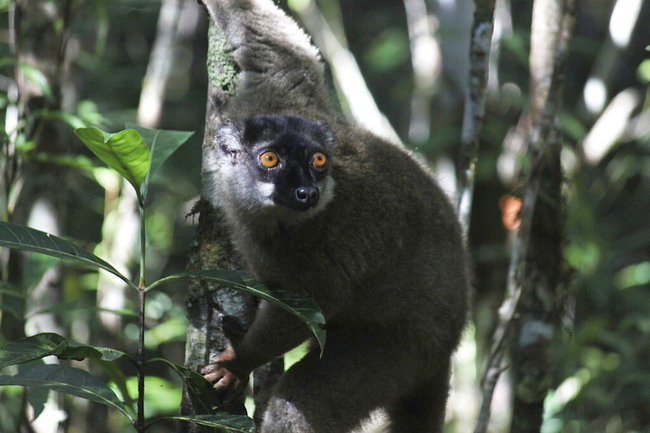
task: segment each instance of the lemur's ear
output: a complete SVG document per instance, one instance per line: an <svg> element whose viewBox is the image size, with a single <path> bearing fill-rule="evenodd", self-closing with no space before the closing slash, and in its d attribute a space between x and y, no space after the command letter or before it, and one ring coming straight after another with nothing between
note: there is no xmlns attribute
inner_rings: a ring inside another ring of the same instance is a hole
<svg viewBox="0 0 650 433"><path fill-rule="evenodd" d="M244 124L241 122L233 120L226 120L219 129L216 134L216 144L222 149L227 152L234 152L243 150L242 146L244 131Z"/></svg>
<svg viewBox="0 0 650 433"><path fill-rule="evenodd" d="M323 144L329 151L335 142L335 136L333 131L329 125L326 121L320 120L316 122L322 135L321 139Z"/></svg>

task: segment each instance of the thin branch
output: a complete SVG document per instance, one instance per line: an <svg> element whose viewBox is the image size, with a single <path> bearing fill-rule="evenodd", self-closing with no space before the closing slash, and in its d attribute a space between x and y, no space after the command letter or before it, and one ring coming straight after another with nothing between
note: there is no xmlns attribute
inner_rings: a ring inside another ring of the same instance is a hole
<svg viewBox="0 0 650 433"><path fill-rule="evenodd" d="M513 255L510 264L507 281L507 293L506 298L499 309L499 320L492 337L492 344L485 375L482 383L483 399L479 413L477 425L473 433L485 433L490 419L490 409L493 395L496 385L501 374L504 370L502 363L505 352L505 342L513 323L515 315L517 311L521 294L521 287L517 282L517 267L521 261L520 256L523 252L522 246L518 242L513 250ZM519 230L523 230L521 224ZM525 212L522 208L522 213Z"/></svg>
<svg viewBox="0 0 650 433"><path fill-rule="evenodd" d="M620 0L615 2L609 2L614 5L610 15L609 30L609 36L598 50L598 54L594 61L589 76L585 81L581 103L578 108L580 117L593 118L600 115L611 95L608 94L608 89L612 89L617 87L616 83L620 72L620 64L625 62L626 52L629 48L635 29L640 30L644 25L638 21L642 17L643 1Z"/></svg>
<svg viewBox="0 0 650 433"><path fill-rule="evenodd" d="M143 80L143 87L141 91L137 117L139 124L148 127L155 127L160 121L167 82L169 78L172 67L174 49L175 49L183 0L163 0L161 6L158 19L156 37L152 49L146 74Z"/></svg>
<svg viewBox="0 0 650 433"><path fill-rule="evenodd" d="M424 0L404 0L409 38L412 64L414 76L414 88L411 100L411 109L408 141L414 144L424 142L429 138L431 126L431 111L430 107L442 69L442 64L440 44L435 35L433 22L434 18L427 10L427 6Z"/></svg>
<svg viewBox="0 0 650 433"><path fill-rule="evenodd" d="M354 120L363 127L385 138L397 143L401 142L397 134L386 117L379 109L365 82L359 66L350 50L346 48L345 42L340 41L313 0L307 6L297 11L306 29L312 36L316 44L331 67L333 77L336 86L344 100Z"/></svg>
<svg viewBox="0 0 650 433"><path fill-rule="evenodd" d="M546 100L537 131L531 143L530 153L532 157L531 171L524 195L521 213L521 222L513 250L508 274L507 295L499 311L499 322L494 334L492 348L483 387L483 401L475 433L484 433L487 427L491 402L494 388L502 370L501 365L505 351L505 342L517 313L523 289L522 283L525 260L529 253L531 231L536 205L538 201L542 179L540 168L548 153L556 150L559 143L559 135L557 119L560 109L564 67L568 54L568 47L573 32L577 0L565 0L559 36L552 59L553 63Z"/></svg>
<svg viewBox="0 0 650 433"><path fill-rule="evenodd" d="M457 190L458 194L458 211L465 236L468 235L474 186L475 168L479 144L479 137L484 116L490 52L494 23L495 0L476 0L476 6L470 49L471 71L465 99L464 116L461 137L461 143Z"/></svg>
<svg viewBox="0 0 650 433"><path fill-rule="evenodd" d="M626 130L635 111L642 101L639 91L632 86L622 91L615 96L598 118L584 139L582 145L582 150L585 162L590 165L595 165L625 136Z"/></svg>

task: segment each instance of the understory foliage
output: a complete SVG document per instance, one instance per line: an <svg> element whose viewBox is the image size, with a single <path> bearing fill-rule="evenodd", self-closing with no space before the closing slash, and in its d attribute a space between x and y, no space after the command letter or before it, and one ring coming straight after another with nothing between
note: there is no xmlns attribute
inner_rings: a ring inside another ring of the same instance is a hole
<svg viewBox="0 0 650 433"><path fill-rule="evenodd" d="M2 223L0 238L4 239L0 261L0 432L59 431L123 432L138 422L138 348L143 328L144 398L143 420L161 419L154 431L176 431L174 423L161 418L178 415L183 381L203 379L182 369L186 331L185 284L186 255L194 233L193 205L199 196L201 136L205 115L207 18L197 1L99 0L0 0L0 116L3 123L0 202ZM551 390L546 396L541 432L650 433L650 123L650 2L581 0L565 73L563 108L560 117L567 226L561 261L565 274L563 291L547 303L557 306L559 327L553 338ZM459 151L473 1L317 0L317 6L339 41L353 56L375 102L404 142L436 169L442 185L454 194L453 165ZM533 2L499 2L477 166L469 238L476 274L473 319L457 357L447 428L448 433L472 430L480 402L477 396L506 283L511 243L519 222L517 215L528 166L527 145L519 134L529 107L530 47ZM137 130L147 169L121 169L120 159L107 162L75 134L76 128L89 142L108 143L105 131ZM496 401L489 432L509 432L513 390L506 370L495 392ZM156 161L155 136L162 130L195 131L183 146ZM324 36L309 26L309 0L279 2L320 41ZM406 11L416 3L429 15L429 30L413 32ZM156 95L162 108L155 121L146 116L158 112L142 90L162 76ZM351 118L354 101L335 85L332 97ZM434 66L421 68L413 54L424 45ZM155 75L156 47L169 62ZM147 288L145 313L140 317L140 289ZM174 24L171 31L158 20L161 9ZM141 266L143 246L146 250L146 267Z"/></svg>

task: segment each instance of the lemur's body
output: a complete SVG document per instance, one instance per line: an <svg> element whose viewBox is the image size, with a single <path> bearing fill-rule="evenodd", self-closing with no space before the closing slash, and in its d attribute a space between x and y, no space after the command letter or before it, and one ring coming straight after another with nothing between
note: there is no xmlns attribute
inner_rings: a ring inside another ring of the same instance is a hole
<svg viewBox="0 0 650 433"><path fill-rule="evenodd" d="M304 87L294 101L279 102L273 115L244 119L244 102L235 97L234 120L225 123L208 149L203 169L204 197L223 210L235 246L255 278L310 295L322 309L327 321L327 342L322 359L316 348L283 375L272 394L261 429L263 433L282 432L347 433L375 408L384 406L391 418L391 432L441 432L448 389L450 355L458 343L465 321L468 290L468 265L455 212L427 169L401 147L338 120L325 106L320 106L322 72L318 60L308 48L280 49L284 30L296 25L268 1L211 1L209 9L224 28L242 69L252 68L252 75L239 81L243 94L253 94L252 83L261 83L258 91L282 92L274 87L272 79L300 79L295 70L305 70L302 81L277 84L279 89L287 88L288 96ZM262 301L254 323L241 340L203 371L220 391L244 381L250 370L310 338L307 328L292 316ZM268 82L250 81L258 75L284 67L295 68L281 77L271 74ZM283 24L257 27L260 22ZM252 102L265 97L257 93ZM266 70L253 62L264 62ZM302 117L284 115L292 112Z"/></svg>

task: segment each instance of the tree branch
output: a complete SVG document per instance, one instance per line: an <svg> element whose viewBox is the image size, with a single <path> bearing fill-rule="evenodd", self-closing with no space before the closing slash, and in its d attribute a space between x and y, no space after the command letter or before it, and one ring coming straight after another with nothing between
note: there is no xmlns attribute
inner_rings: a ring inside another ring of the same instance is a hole
<svg viewBox="0 0 650 433"><path fill-rule="evenodd" d="M458 196L458 210L465 237L469 231L471 207L473 196L475 168L479 144L479 137L484 116L487 83L489 67L489 59L494 23L495 0L476 0L476 5L470 50L470 58L471 64L469 84L466 90L464 116L461 137L461 144L457 186Z"/></svg>
<svg viewBox="0 0 650 433"><path fill-rule="evenodd" d="M297 11L305 27L313 37L317 45L330 66L335 84L346 104L352 118L361 126L379 135L396 143L401 143L398 135L386 117L379 109L365 82L364 78L354 56L333 31L313 0L311 0L307 6Z"/></svg>
<svg viewBox="0 0 650 433"><path fill-rule="evenodd" d="M521 222L513 249L507 283L507 296L499 311L499 322L493 336L493 343L483 386L483 401L475 433L486 432L493 391L501 372L506 340L518 314L523 315L518 328L520 336L527 334L518 348L518 371L536 374L518 382L512 432L539 431L544 398L550 384L548 377L550 365L550 336L554 327L553 317L555 293L560 282L560 265L563 219L561 192L562 178L559 157L561 147L558 120L561 104L563 73L574 25L577 0L566 0L562 7L562 13L557 35L548 37L556 41L552 54L542 66L550 70L541 81L536 81L536 94L546 96L531 129L532 138L529 153L531 160L531 169L524 193L521 215ZM524 384L532 384L526 396L520 394ZM541 104L538 98L530 104ZM540 200L542 196L551 200ZM521 362L525 357L526 363Z"/></svg>
<svg viewBox="0 0 650 433"><path fill-rule="evenodd" d="M157 26L156 37L151 52L146 74L143 81L143 87L141 91L137 117L139 124L151 128L155 127L159 122L162 110L166 87L172 67L173 52L176 47L176 42L178 34L178 27L181 14L183 0L163 0L160 9Z"/></svg>
<svg viewBox="0 0 650 433"><path fill-rule="evenodd" d="M431 104L442 69L442 63L440 45L435 35L433 23L434 16L428 12L425 0L404 0L411 52L411 59L414 76L414 88L411 100L411 116L409 128L409 140L413 145L424 142L430 137L431 121Z"/></svg>
<svg viewBox="0 0 650 433"><path fill-rule="evenodd" d="M222 287L213 291L215 284L192 278L188 285L188 326L186 344L185 365L193 370L197 370L208 363L226 349L228 341L221 328L221 322L224 315L233 318L244 327L248 327L254 317L256 304L253 298L233 289ZM224 34L214 21L210 20L207 67L209 76L207 94L206 120L203 147L209 146L226 115L225 108L232 93L237 75L237 69L232 58L228 53ZM195 239L189 252L188 270L213 269L242 269L242 263L236 255L225 229L223 218L207 201L201 200L194 206L193 215L200 215ZM243 394L223 409L231 413L245 414L244 397ZM184 393L182 405L182 414L197 413L188 396ZM183 423L181 427L183 431L194 432L202 431L198 425Z"/></svg>

